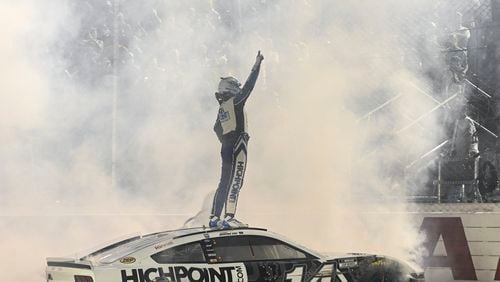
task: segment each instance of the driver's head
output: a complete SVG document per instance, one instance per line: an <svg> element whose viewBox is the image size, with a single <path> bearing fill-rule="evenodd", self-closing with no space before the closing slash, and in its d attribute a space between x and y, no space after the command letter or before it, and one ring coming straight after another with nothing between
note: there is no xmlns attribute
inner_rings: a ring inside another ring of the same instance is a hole
<svg viewBox="0 0 500 282"><path fill-rule="evenodd" d="M220 82L219 83L218 87L218 91L216 94L216 98L223 101L227 100L233 97L238 94L241 90L240 85L241 85L237 79L233 77L222 77Z"/></svg>

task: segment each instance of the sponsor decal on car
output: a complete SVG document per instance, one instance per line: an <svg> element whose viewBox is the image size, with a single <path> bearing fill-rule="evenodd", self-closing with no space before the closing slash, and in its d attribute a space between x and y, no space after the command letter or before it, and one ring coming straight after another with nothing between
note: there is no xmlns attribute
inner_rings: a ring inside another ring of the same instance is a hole
<svg viewBox="0 0 500 282"><path fill-rule="evenodd" d="M374 261L371 263L370 262L370 266L384 266L386 265L386 261L381 259Z"/></svg>
<svg viewBox="0 0 500 282"><path fill-rule="evenodd" d="M170 245L172 245L173 242L171 241L169 241L167 242L154 245L155 250L163 249L164 248Z"/></svg>
<svg viewBox="0 0 500 282"><path fill-rule="evenodd" d="M358 265L358 263L356 259L352 258L350 259L344 259L339 261L338 267L342 269L349 268L357 267Z"/></svg>
<svg viewBox="0 0 500 282"><path fill-rule="evenodd" d="M228 264L218 267L190 266L169 266L145 268L141 268L125 269L121 270L121 282L151 282L160 277L168 279L167 281L178 282L188 281L205 282L244 282L248 281L247 277L246 268L241 264Z"/></svg>
<svg viewBox="0 0 500 282"><path fill-rule="evenodd" d="M131 264L135 262L137 260L133 257L125 257L121 259L120 258L120 262L124 264Z"/></svg>
<svg viewBox="0 0 500 282"><path fill-rule="evenodd" d="M226 231L224 232L219 233L219 236L231 236L242 235L245 233L241 231L234 232L230 232Z"/></svg>

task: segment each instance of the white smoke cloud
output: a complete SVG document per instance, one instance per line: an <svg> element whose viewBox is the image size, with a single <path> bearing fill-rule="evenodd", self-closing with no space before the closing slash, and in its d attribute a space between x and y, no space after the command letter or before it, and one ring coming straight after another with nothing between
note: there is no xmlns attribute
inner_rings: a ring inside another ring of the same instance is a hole
<svg viewBox="0 0 500 282"><path fill-rule="evenodd" d="M424 82L403 62L398 25L411 10L426 4L422 2L378 1L374 3L335 1L214 1L148 1L139 5L131 1L120 1L118 21L112 21L113 3L96 1L39 3L26 1L21 4L0 4L0 21L5 28L0 55L4 63L0 68L5 83L0 84L0 135L4 141L0 154L4 164L1 169L0 247L13 252L2 252L0 263L9 270L5 281L29 280L43 275L44 258L83 250L127 233L175 228L198 211L206 195L216 188L220 172L219 145L212 128L218 106L213 95L220 76L231 74L243 80L247 78L257 50L262 50L265 58L257 85L247 104L250 130L249 163L244 187L240 195L239 217L252 225L267 227L318 250L333 251L372 251L406 257L420 240L404 212L403 188L386 179L385 164L397 162L411 143L415 155L438 140L422 139L418 130L394 136L390 146L378 146L375 154L367 156L367 143L404 127L430 105L409 82L419 85ZM113 24L119 26L119 91L117 95L117 186L111 187L112 76L109 59ZM370 99L376 91L390 94L404 93L404 97L370 122L359 121L361 112L353 110L353 103L371 109ZM432 128L437 122L431 118L422 120L419 127ZM408 119L396 119L402 111Z"/></svg>

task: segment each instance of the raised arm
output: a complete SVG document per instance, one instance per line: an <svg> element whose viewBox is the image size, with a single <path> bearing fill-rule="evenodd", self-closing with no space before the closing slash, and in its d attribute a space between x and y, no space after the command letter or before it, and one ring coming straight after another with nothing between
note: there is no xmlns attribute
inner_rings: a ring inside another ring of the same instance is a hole
<svg viewBox="0 0 500 282"><path fill-rule="evenodd" d="M243 85L241 93L235 98L235 104L237 104L244 103L249 96L253 89L257 80L260 71L260 67L261 63L264 59L264 57L261 53L259 50L257 55L255 63L252 68L251 72L244 85Z"/></svg>

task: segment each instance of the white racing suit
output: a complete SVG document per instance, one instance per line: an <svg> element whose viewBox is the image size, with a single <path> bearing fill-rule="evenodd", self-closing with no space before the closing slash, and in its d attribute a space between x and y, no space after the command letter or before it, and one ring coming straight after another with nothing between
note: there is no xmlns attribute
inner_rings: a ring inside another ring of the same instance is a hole
<svg viewBox="0 0 500 282"><path fill-rule="evenodd" d="M246 82L239 93L233 97L221 102L217 118L214 129L222 145L221 150L222 165L220 182L216 191L214 198L211 214L220 218L224 207L225 207L225 216L234 217L237 206L238 196L243 184L245 172L247 165L247 149L249 137L246 131L246 115L244 111L244 106L246 101L254 87L260 71L260 65L253 69Z"/></svg>

